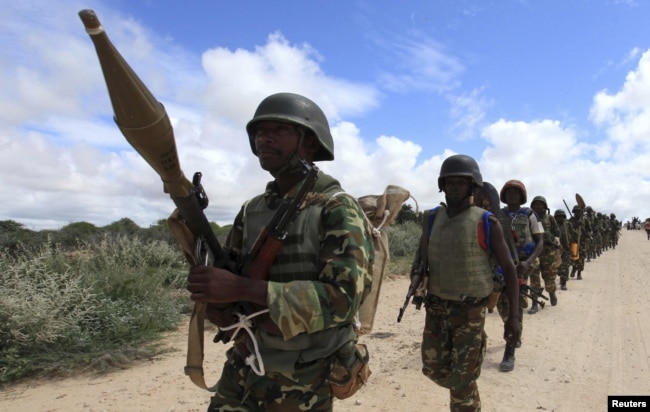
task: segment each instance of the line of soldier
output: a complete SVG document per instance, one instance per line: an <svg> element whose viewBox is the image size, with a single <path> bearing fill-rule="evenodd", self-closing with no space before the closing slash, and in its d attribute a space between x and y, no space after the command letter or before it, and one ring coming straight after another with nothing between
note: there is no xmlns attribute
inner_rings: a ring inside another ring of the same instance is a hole
<svg viewBox="0 0 650 412"><path fill-rule="evenodd" d="M522 345L523 312L528 306L528 297L532 298L531 314L538 312L538 298L542 295L541 278L548 292L552 307L557 304L556 281L559 272L561 289L566 290L566 283L572 275L582 279L585 261L596 259L604 250L617 245L619 224L613 214L608 218L601 214L595 214L592 208L573 207L570 220L562 209L551 215L546 198L537 195L528 207L524 206L528 200L525 184L518 180L508 180L499 192L489 183L484 181L477 162L470 156L458 154L449 157L442 162L437 186L445 196L445 203L424 213L419 247L415 255L407 302L413 290L417 290L412 300L417 308L424 303L426 314L421 351L423 365L422 372L438 385L449 390L451 412L481 411L481 402L477 383L486 351L485 317L496 308L503 322L505 349L499 369L504 372L513 371L515 364L515 350Z"/></svg>
<svg viewBox="0 0 650 412"><path fill-rule="evenodd" d="M606 250L616 247L621 226L614 213L607 215L596 211L590 206L582 208L578 205L574 205L569 219L563 209L558 209L551 215L546 198L539 195L533 198L530 208L524 207L527 199L526 187L520 180L509 180L501 189L500 200L508 205L497 212L501 225L506 228L512 228L513 247L511 247L515 261L533 262L529 267L520 272L520 325L523 333L523 310L528 307L528 298L531 298L532 305L528 311L531 315L537 313L544 304L539 298L548 299L543 295L544 287L548 295L552 306L557 306L556 281L559 276L561 290L568 290L567 283L570 277L582 280L585 263L596 259ZM506 346L503 360L500 365L500 370L506 372L514 369L514 352L521 344L521 336L514 348ZM503 321L507 316L508 302L501 293L496 305ZM541 251L537 248L541 242Z"/></svg>
<svg viewBox="0 0 650 412"><path fill-rule="evenodd" d="M562 262L558 269L558 273L562 290L567 290L566 284L570 277L576 277L581 280L585 262L589 262L595 259L608 249L613 249L617 246L621 228L621 222L617 220L614 212L609 215L594 211L593 207L587 206L584 211L576 204L572 210L572 216L568 220L565 212L561 208L555 211L554 216L562 230L560 238L562 245ZM571 244L577 244L579 248L576 254L571 252Z"/></svg>

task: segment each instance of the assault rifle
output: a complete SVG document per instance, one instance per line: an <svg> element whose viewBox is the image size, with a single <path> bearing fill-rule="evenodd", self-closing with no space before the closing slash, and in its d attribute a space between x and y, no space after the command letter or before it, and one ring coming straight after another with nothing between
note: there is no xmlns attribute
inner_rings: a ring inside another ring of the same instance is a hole
<svg viewBox="0 0 650 412"><path fill-rule="evenodd" d="M420 310L423 302L423 296L415 296L416 292L422 281L424 273L423 264L422 260L420 258L420 252L419 248L416 252L415 258L411 268L410 276L411 282L403 306L399 310L397 322L401 322L404 313L413 298L413 302L417 310Z"/></svg>
<svg viewBox="0 0 650 412"><path fill-rule="evenodd" d="M238 268L227 252L222 248L203 211L208 205L208 198L201 184L202 173L196 172L191 183L185 176L180 166L172 127L165 109L155 98L113 45L93 10L80 10L79 15L95 47L106 84L114 114L114 120L123 135L130 144L162 179L164 192L169 194L176 207L167 222L185 257L191 265L210 265L237 272ZM304 178L304 183L297 196L291 201L285 200L272 220L257 239L248 259L247 274L257 279L265 279L287 233L287 228L295 219L302 208L304 199L308 191L312 189L318 174L318 168L303 161L301 172ZM208 389L203 377L203 349L204 321L207 304L203 302L195 302L189 328L186 373L197 386L213 391L214 387Z"/></svg>
<svg viewBox="0 0 650 412"><path fill-rule="evenodd" d="M241 271L251 278L264 280L268 279L270 269L288 233L288 228L298 215L303 208L306 196L313 188L316 182L318 176L319 170L317 166L300 158L301 173L304 180L302 185L294 198L290 200L283 199L275 214L269 223L260 233L256 239L250 251L244 259Z"/></svg>
<svg viewBox="0 0 650 412"><path fill-rule="evenodd" d="M411 298L413 298L418 287L421 282L421 275L417 275L411 278L411 283L408 290L403 306L399 309L399 313L397 318L397 322L401 322L401 320L406 309L411 302ZM423 298L414 297L414 304L416 305L416 309L420 310L422 303Z"/></svg>
<svg viewBox="0 0 650 412"><path fill-rule="evenodd" d="M524 283L519 285L520 294L529 298L535 302L543 309L546 303L540 299L548 300L550 299L543 294L544 287L540 289L542 290L537 291L526 284Z"/></svg>

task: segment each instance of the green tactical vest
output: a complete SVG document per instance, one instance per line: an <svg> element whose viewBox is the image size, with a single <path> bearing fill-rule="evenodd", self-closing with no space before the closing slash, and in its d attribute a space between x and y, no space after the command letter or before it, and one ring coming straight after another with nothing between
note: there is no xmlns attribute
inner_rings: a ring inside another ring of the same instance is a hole
<svg viewBox="0 0 650 412"><path fill-rule="evenodd" d="M530 224L529 217L531 213L535 213L529 208L522 208L515 212L510 212L506 206L498 214L498 218L504 231L504 236L515 236L515 240L516 256L521 260L527 259L530 255L535 245L530 228ZM506 240L509 248L512 249L511 242ZM515 251L511 250L513 254Z"/></svg>
<svg viewBox="0 0 650 412"><path fill-rule="evenodd" d="M444 210L436 214L430 236L427 251L429 270L428 292L444 299L459 301L468 297L481 298L488 296L492 291L494 286L493 279L494 275L489 258L489 252L480 247L478 229L479 225L483 225L483 216L486 210L476 207L471 207L455 216L450 218Z"/></svg>
<svg viewBox="0 0 650 412"><path fill-rule="evenodd" d="M321 214L328 198L343 191L336 180L321 172L318 178L315 190L326 194L323 201L309 206L302 210L288 229L288 233L274 263L271 268L269 280L282 283L299 280L317 280L320 272L319 255L321 237L320 224ZM326 357L333 353L345 343L356 338L356 333L350 323L337 328L333 328L309 334L302 334L285 341L281 336L273 335L259 328L255 332L266 371L292 373L297 362L303 363ZM268 223L276 212L267 206L262 194L249 201L245 208L243 234L243 255L251 249L260 232ZM253 350L252 342L248 339L247 344L249 350Z"/></svg>

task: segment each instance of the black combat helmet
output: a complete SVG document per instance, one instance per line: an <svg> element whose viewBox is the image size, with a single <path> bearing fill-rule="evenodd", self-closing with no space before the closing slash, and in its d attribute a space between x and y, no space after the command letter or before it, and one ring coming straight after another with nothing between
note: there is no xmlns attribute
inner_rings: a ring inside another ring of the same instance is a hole
<svg viewBox="0 0 650 412"><path fill-rule="evenodd" d="M554 213L554 215L555 217L562 216L565 218L566 218L566 213L561 209L557 209Z"/></svg>
<svg viewBox="0 0 650 412"><path fill-rule="evenodd" d="M441 166L440 173L438 180L438 184L440 191L443 191L445 177L459 176L466 177L470 177L475 185L482 186L483 182L479 167L476 161L472 157L465 155L460 154L456 155L453 155L444 160Z"/></svg>
<svg viewBox="0 0 650 412"><path fill-rule="evenodd" d="M334 145L327 119L320 107L311 100L301 95L290 93L278 93L266 97L259 105L252 119L248 123L246 127L252 152L257 156L254 140L255 140L256 124L261 121L275 121L292 123L305 127L315 135L319 142L321 147L314 155L313 161L330 160L334 160Z"/></svg>

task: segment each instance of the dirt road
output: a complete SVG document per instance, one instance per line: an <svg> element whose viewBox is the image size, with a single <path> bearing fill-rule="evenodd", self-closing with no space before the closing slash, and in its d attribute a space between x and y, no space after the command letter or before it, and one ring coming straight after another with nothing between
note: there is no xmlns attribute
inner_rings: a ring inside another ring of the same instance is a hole
<svg viewBox="0 0 650 412"><path fill-rule="evenodd" d="M501 321L496 313L487 314L488 349L479 383L484 412L532 411L607 411L607 395L650 395L650 276L650 246L645 231L623 231L619 246L586 265L582 280L569 280L568 291L558 291L558 306L548 305L536 315L524 315L523 346L516 352L516 369L512 372L504 373L497 371L504 349ZM0 410L7 412L41 411L86 412L111 411L206 411L209 395L192 384L183 374L186 330L182 329L167 337L168 346L178 349L163 356L102 376L85 376L54 381L31 381L0 390ZM419 347L425 312L409 307L400 324L395 321L407 289L407 279L384 281L373 332L361 338L369 347L373 373L367 386L350 399L335 403L335 410L344 411L448 410L448 392L429 381L421 374ZM208 344L206 371L209 381L216 380L223 358L224 345Z"/></svg>

